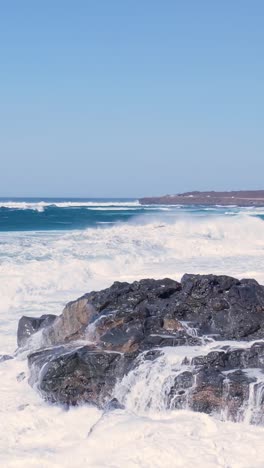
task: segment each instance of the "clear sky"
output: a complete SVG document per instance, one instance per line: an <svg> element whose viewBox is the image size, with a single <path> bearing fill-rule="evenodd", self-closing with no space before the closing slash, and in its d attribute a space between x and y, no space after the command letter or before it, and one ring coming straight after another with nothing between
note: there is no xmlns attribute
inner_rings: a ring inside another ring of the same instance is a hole
<svg viewBox="0 0 264 468"><path fill-rule="evenodd" d="M195 189L221 189L264 188L264 0L258 0L28 0L2 0L0 7L0 196L128 196L157 195Z"/></svg>

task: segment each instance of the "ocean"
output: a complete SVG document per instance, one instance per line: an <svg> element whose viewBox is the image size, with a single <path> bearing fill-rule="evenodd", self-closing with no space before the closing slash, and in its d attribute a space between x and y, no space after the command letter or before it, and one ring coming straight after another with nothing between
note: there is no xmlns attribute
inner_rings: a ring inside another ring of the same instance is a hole
<svg viewBox="0 0 264 468"><path fill-rule="evenodd" d="M0 354L14 353L16 346L16 332L18 320L22 315L39 316L44 313L60 314L65 304L87 292L108 287L115 281L132 281L144 278L159 278L168 277L179 280L184 273L205 273L226 274L240 278L251 277L264 284L264 208L169 206L140 205L137 199L14 199L0 198ZM149 380L149 387L139 387L138 391L131 392L126 409L105 413L93 407L83 406L68 410L47 404L27 382L27 368L25 355L19 355L14 359L0 363L0 466L6 468L12 467L71 468L150 468L154 467L241 468L264 468L263 438L264 428L243 423L234 423L185 410L164 411L158 404L145 408L138 404L138 398L146 398L145 392L153 392L153 401L159 401L159 384Z"/></svg>

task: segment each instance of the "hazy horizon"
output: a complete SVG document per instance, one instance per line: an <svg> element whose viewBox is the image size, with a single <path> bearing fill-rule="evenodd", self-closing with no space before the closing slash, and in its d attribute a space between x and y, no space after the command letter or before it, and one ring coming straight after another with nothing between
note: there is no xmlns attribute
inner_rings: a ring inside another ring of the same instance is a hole
<svg viewBox="0 0 264 468"><path fill-rule="evenodd" d="M225 189L214 190L216 189L212 188L202 190L194 189L174 192L168 193L157 193L147 194L136 196L122 196L124 195L116 196L88 196L64 195L66 196L60 195L53 196L51 195L46 196L44 195L30 195L32 196L24 195L19 196L5 195L0 195L0 199L5 200L11 199L14 200L25 199L48 200L52 200L56 199L60 200L77 200L81 199L86 200L84 199L97 200L111 199L122 200L134 200L146 197L156 197L170 195L177 195L181 193L190 192L221 192L244 191L264 191L262 187L254 189L250 188L232 189L234 188L223 190Z"/></svg>

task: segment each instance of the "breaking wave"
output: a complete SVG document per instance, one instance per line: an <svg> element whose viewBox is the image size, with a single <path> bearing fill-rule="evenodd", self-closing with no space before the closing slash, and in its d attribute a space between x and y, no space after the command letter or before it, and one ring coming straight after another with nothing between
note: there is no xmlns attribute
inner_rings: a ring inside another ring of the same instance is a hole
<svg viewBox="0 0 264 468"><path fill-rule="evenodd" d="M91 207L95 207L99 206L104 207L135 207L140 206L138 200L128 201L127 200L121 201L114 201L95 200L93 201L89 200L85 201L81 200L71 201L54 201L56 200L42 201L5 201L0 199L0 208L4 208L22 210L30 210L43 211L46 207L55 206L59 208Z"/></svg>
<svg viewBox="0 0 264 468"><path fill-rule="evenodd" d="M228 274L239 277L253 277L264 282L264 223L260 219L241 215L237 217L218 217L175 219L169 221L148 219L143 216L130 223L116 224L79 231L59 232L45 232L1 233L0 238L0 312L5 313L2 322L15 333L16 322L21 313L34 314L51 312L59 313L63 304L67 301L90 290L109 286L114 280L131 281L145 277L161 278L165 276L178 279L186 272ZM4 346L3 338L0 346Z"/></svg>
<svg viewBox="0 0 264 468"><path fill-rule="evenodd" d="M264 283L264 224L262 220L241 211L233 217L211 210L206 216L195 215L195 209L191 215L182 214L176 218L160 214L142 215L127 223L116 223L102 227L93 227L84 230L66 231L4 232L0 233L0 353L13 353L16 346L16 331L18 319L23 315L37 316L49 312L59 314L64 304L88 291L109 286L114 280L131 281L147 277L157 278L168 277L179 279L185 272L227 274L238 277L253 277ZM165 411L161 400L153 400L153 391L172 370L177 373L179 361L177 354L172 350L166 350L167 364L155 375L149 373L147 368L141 366L138 380L132 374L119 388L119 398L126 403L126 410L118 410L108 413L86 406L66 411L59 407L53 407L44 402L36 392L28 386L26 361L18 358L0 364L0 453L1 467L37 467L41 458L42 468L74 467L107 468L111 467L122 468L182 467L213 468L262 468L264 464L263 444L264 428L240 423L222 422L209 416L184 410L178 411ZM148 389L143 389L147 378L151 384ZM132 392L126 392L129 384ZM147 413L142 410L150 407Z"/></svg>

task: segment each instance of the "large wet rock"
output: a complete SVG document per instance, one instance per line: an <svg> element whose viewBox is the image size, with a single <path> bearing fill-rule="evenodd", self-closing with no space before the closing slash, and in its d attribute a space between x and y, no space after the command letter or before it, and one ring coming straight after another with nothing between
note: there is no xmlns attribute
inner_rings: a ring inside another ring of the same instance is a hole
<svg viewBox="0 0 264 468"><path fill-rule="evenodd" d="M90 346L83 346L76 348L66 347L61 346L54 349L49 349L32 353L28 359L29 365L31 369L30 384L36 385L38 389L47 400L53 402L57 402L67 405L73 405L84 403L96 404L100 407L111 400L111 392L118 378L121 378L129 369L131 365L132 357L113 352L108 352L97 350Z"/></svg>
<svg viewBox="0 0 264 468"><path fill-rule="evenodd" d="M169 279L159 280L142 280L131 284L116 282L109 288L102 291L89 293L75 301L68 304L59 317L49 316L43 316L39 319L23 317L19 322L18 337L19 346L33 333L41 328L43 329L43 345L55 345L86 338L89 333L91 338L107 349L125 351L146 348L146 338L155 335L168 336L179 338L189 338L184 323L189 322L196 328L198 335L211 334L217 339L244 340L258 339L264 336L264 287L259 285L255 280L239 280L226 276L204 275L185 275L182 279L181 283Z"/></svg>
<svg viewBox="0 0 264 468"><path fill-rule="evenodd" d="M249 348L236 348L232 346L225 346L221 349L212 351L205 355L196 356L189 362L191 369L179 374L175 379L170 391L169 400L169 407L176 408L184 407L195 411L221 415L226 419L236 421L240 421L244 419L246 413L252 411L252 415L249 415L249 422L264 422L264 342L255 343Z"/></svg>
<svg viewBox="0 0 264 468"><path fill-rule="evenodd" d="M214 334L218 339L245 340L257 339L264 336L264 287L259 285L255 280L239 280L225 276L203 275L189 275L185 274L181 283L167 279L158 281L152 280L144 280L130 284L124 283L116 283L110 288L98 293L92 293L85 296L95 309L94 319L101 322L96 327L96 332L101 340L105 341L103 333L115 328L127 330L134 325L142 338L136 341L144 341L146 335L162 333L167 332L174 335L185 331L182 322L191 322L200 334Z"/></svg>
<svg viewBox="0 0 264 468"><path fill-rule="evenodd" d="M195 354L187 371L180 372L171 387L168 398L168 406L189 408L210 413L227 411L234 420L238 418L256 380L245 370L256 368L262 371L264 363L264 344L260 341L248 346L247 342L262 339L264 335L264 288L254 280L239 280L225 276L185 274L180 283L170 279L156 280L146 279L129 284L116 282L111 287L99 292L92 292L67 305L59 317L21 320L18 333L18 343L24 345L28 337L41 329L40 350L29 355L28 363L31 371L30 384L37 385L45 399L66 404L77 404L84 401L101 405L110 401L115 384L137 363L136 357L147 351L151 353L166 347L195 347ZM216 342L217 348L209 353L199 353L199 347L212 340ZM224 345L223 340L242 341L245 345L234 346Z"/></svg>

